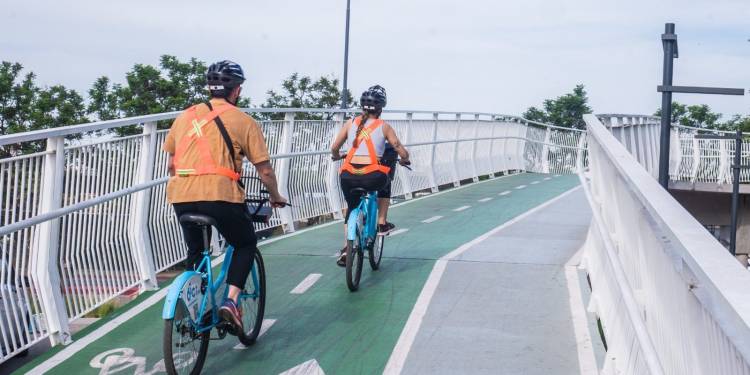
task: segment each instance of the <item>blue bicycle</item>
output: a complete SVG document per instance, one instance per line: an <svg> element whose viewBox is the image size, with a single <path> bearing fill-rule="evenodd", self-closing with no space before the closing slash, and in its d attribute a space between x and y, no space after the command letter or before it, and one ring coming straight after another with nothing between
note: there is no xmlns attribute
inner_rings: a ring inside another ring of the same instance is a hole
<svg viewBox="0 0 750 375"><path fill-rule="evenodd" d="M234 249L231 245L227 245L223 264L218 276L214 276L211 264L211 252L209 240L209 232L216 223L212 217L198 214L185 214L179 217L180 222L198 226L202 229L204 244L203 258L195 271L186 271L174 280L167 294L162 316L165 322L163 336L163 347L165 366L169 374L199 374L204 364L207 353L211 332L215 328L217 332L217 339L222 339L229 333L237 336L241 343L248 346L254 343L260 331L264 315L266 286L264 263L260 252L256 250L250 275L239 297L239 303L243 311L242 321L245 332L235 332L231 325L220 318L217 310L229 293L225 279L231 262ZM256 207L255 211L251 213L253 221L266 223L271 213L271 208L262 206L269 201L264 199L247 199L248 205Z"/></svg>
<svg viewBox="0 0 750 375"><path fill-rule="evenodd" d="M350 192L355 195L360 195L360 203L351 213L347 225L346 270L346 280L349 290L353 292L358 290L359 284L361 278L365 249L367 250L369 263L373 271L378 270L381 262L385 239L385 235L378 235L377 222L378 212L377 191L369 192L362 188L354 188ZM410 169L407 163L404 167Z"/></svg>

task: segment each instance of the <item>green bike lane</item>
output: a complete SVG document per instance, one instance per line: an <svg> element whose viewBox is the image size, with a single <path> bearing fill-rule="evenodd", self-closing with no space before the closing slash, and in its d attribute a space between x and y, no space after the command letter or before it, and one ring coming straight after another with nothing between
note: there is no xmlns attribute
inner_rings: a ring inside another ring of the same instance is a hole
<svg viewBox="0 0 750 375"><path fill-rule="evenodd" d="M416 301L437 259L469 241L578 185L576 176L551 176L536 174L518 174L469 185L393 207L388 217L406 232L387 237L380 270L372 272L365 260L360 290L352 294L346 287L343 269L335 265L334 253L344 244L341 224L323 226L260 246L267 268L267 299L265 319L275 321L255 345L240 350L234 337L211 341L203 372L209 374L278 374L314 359L326 374L378 374L382 372ZM49 370L50 374L151 374L163 372L162 357L162 301L144 310ZM320 278L302 294L290 294L292 290L310 274L321 274ZM18 371L22 373L32 369L41 362L41 358ZM443 216L427 224L422 221Z"/></svg>

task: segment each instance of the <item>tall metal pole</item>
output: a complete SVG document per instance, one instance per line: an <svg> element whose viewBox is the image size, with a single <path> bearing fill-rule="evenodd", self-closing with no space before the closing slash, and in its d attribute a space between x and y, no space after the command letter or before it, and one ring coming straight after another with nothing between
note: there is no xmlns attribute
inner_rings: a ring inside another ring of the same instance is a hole
<svg viewBox="0 0 750 375"><path fill-rule="evenodd" d="M661 130L659 161L659 183L666 189L668 189L669 177L669 162L670 138L672 107L672 92L668 91L662 91ZM665 24L665 32L662 37L664 55L663 72L663 86L671 86L673 82L673 60L676 56L676 43L675 26L672 22Z"/></svg>
<svg viewBox="0 0 750 375"><path fill-rule="evenodd" d="M732 166L733 176L732 199L731 216L730 247L730 252L733 256L736 255L737 227L738 222L739 198L740 168L742 168L741 164L742 142L742 131L738 128L736 135L734 161Z"/></svg>
<svg viewBox="0 0 750 375"><path fill-rule="evenodd" d="M346 17L345 42L344 61L343 88L341 94L341 108L344 109L348 107L347 99L348 87L348 65L349 43L350 16L350 0L347 0Z"/></svg>

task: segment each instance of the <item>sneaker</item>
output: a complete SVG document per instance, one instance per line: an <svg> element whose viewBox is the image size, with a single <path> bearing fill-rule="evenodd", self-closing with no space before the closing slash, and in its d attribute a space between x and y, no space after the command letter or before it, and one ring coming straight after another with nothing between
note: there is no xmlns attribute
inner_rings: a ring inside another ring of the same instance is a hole
<svg viewBox="0 0 750 375"><path fill-rule="evenodd" d="M383 224L378 225L378 235L386 235L393 231L395 229L395 225L393 223L387 222Z"/></svg>
<svg viewBox="0 0 750 375"><path fill-rule="evenodd" d="M239 306L231 299L226 299L222 304L222 305L219 309L219 316L226 321L231 324L235 332L243 332L242 316L242 312Z"/></svg>
<svg viewBox="0 0 750 375"><path fill-rule="evenodd" d="M338 254L337 265L341 267L346 267L346 247L342 249L341 249Z"/></svg>

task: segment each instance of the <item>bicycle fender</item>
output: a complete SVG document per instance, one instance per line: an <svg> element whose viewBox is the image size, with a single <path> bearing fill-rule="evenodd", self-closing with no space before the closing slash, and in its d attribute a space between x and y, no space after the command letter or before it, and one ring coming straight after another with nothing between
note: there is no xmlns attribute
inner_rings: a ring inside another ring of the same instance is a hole
<svg viewBox="0 0 750 375"><path fill-rule="evenodd" d="M204 294L201 292L202 274L194 271L186 271L176 278L170 286L166 297L162 315L163 319L173 319L174 317L177 304L181 299L186 303L191 318L194 322Z"/></svg>
<svg viewBox="0 0 750 375"><path fill-rule="evenodd" d="M347 240L352 240L352 241L356 240L357 228L357 218L360 212L360 208L355 208L351 213L348 220L347 225Z"/></svg>

